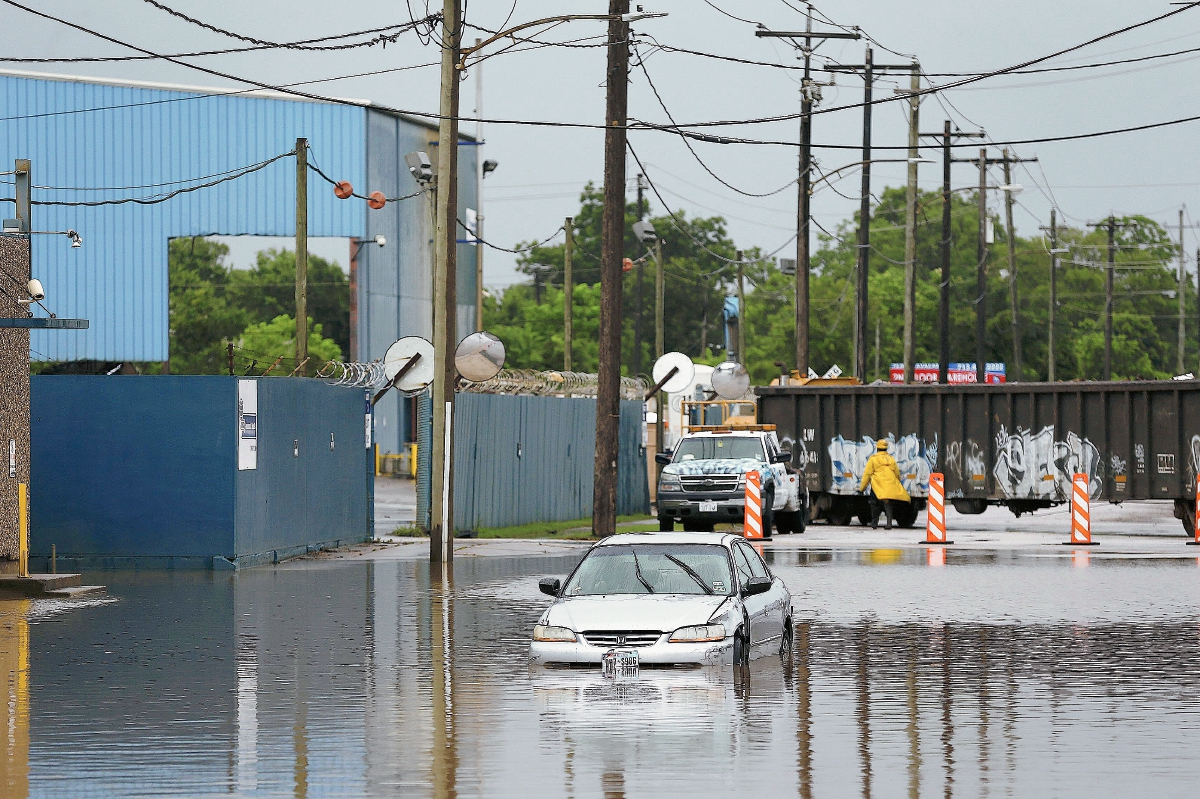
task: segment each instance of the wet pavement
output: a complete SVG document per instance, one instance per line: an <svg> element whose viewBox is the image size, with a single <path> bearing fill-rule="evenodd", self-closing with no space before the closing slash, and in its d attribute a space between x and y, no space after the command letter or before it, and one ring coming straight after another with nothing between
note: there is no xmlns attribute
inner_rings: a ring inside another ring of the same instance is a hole
<svg viewBox="0 0 1200 799"><path fill-rule="evenodd" d="M110 595L93 601L0 602L0 672L6 679L2 796L511 796L1004 796L1195 795L1192 756L1200 740L1200 560L1180 535L1110 537L1088 551L1057 545L1066 535L1028 530L998 536L984 524L947 550L916 546L917 532L822 528L762 545L767 561L795 594L796 643L790 659L767 654L736 680L731 669L653 672L616 684L595 672L531 671L525 662L531 626L549 600L536 590L539 576L567 574L588 545L553 541L459 541L452 570L429 570L425 541L404 542L234 573L103 573Z"/></svg>

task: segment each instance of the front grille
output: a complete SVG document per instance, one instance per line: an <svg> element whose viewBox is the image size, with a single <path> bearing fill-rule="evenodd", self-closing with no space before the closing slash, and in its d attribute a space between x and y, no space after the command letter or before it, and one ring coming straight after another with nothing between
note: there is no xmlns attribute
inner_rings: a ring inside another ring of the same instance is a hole
<svg viewBox="0 0 1200 799"><path fill-rule="evenodd" d="M660 631L643 631L584 631L582 635L588 644L599 647L614 647L618 646L639 647L650 646L658 642L662 635Z"/></svg>
<svg viewBox="0 0 1200 799"><path fill-rule="evenodd" d="M684 475L680 477L682 486L685 491L700 492L732 492L738 487L738 475Z"/></svg>

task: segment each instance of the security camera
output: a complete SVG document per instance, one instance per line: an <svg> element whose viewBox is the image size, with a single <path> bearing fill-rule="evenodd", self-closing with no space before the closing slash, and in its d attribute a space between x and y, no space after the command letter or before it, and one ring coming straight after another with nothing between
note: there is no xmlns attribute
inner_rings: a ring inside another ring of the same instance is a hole
<svg viewBox="0 0 1200 799"><path fill-rule="evenodd" d="M42 301L45 297L45 292L43 287L38 279L31 279L27 285L27 290L31 299L35 301Z"/></svg>
<svg viewBox="0 0 1200 799"><path fill-rule="evenodd" d="M430 183L433 178L433 171L432 164L427 154L422 151L410 153L405 156L405 161L409 169L413 176L420 185L424 186Z"/></svg>
<svg viewBox="0 0 1200 799"><path fill-rule="evenodd" d="M498 161L491 159L486 159L482 165L482 171L484 178L498 167Z"/></svg>
<svg viewBox="0 0 1200 799"><path fill-rule="evenodd" d="M380 248L386 246L387 241L385 235L379 234L374 236L373 240Z"/></svg>
<svg viewBox="0 0 1200 799"><path fill-rule="evenodd" d="M69 230L65 233L71 240L71 248L80 248L82 245L82 240L79 234L73 230Z"/></svg>

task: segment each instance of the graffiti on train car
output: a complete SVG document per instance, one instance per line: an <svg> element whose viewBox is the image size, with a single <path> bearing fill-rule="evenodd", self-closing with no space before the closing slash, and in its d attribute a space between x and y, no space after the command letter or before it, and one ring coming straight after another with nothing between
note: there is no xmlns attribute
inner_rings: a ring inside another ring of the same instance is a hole
<svg viewBox="0 0 1200 799"><path fill-rule="evenodd" d="M897 440L890 431L886 437L889 444L888 451L896 461L901 475L901 482L910 495L922 497L927 495L930 474L936 467L938 455L938 445L936 436L931 444L910 433ZM833 479L832 494L855 494L858 490L867 460L876 450L876 440L866 435L860 440L847 440L840 435L831 439L828 449Z"/></svg>
<svg viewBox="0 0 1200 799"><path fill-rule="evenodd" d="M1013 434L1002 424L996 436L996 461L992 472L999 490L1011 498L1061 500L1069 495L1073 473L1083 473L1089 476L1089 494L1093 499L1098 497L1103 487L1103 466L1099 450L1089 439L1079 437L1074 431L1068 431L1065 440L1056 440L1054 426L1049 425L1036 432L1018 427ZM1120 472L1124 474L1124 461L1120 465Z"/></svg>

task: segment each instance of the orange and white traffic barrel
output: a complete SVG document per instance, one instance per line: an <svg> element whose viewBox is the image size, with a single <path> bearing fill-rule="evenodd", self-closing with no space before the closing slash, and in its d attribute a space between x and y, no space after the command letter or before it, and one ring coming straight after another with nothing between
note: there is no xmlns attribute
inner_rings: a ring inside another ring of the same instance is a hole
<svg viewBox="0 0 1200 799"><path fill-rule="evenodd" d="M1091 540L1090 513L1089 480L1087 473L1075 473L1072 478L1071 515L1071 538L1067 545L1080 545L1087 546L1097 544Z"/></svg>
<svg viewBox="0 0 1200 799"><path fill-rule="evenodd" d="M924 544L948 544L953 542L947 541L945 506L945 498L944 477L943 473L934 473L930 475L926 510L927 514L926 537Z"/></svg>
<svg viewBox="0 0 1200 799"><path fill-rule="evenodd" d="M1194 513L1193 521L1194 527L1194 540L1186 543L1193 545L1200 545L1200 476L1197 476L1195 488Z"/></svg>
<svg viewBox="0 0 1200 799"><path fill-rule="evenodd" d="M764 539L762 520L762 505L761 476L758 471L749 471L746 475L744 516L744 538Z"/></svg>

